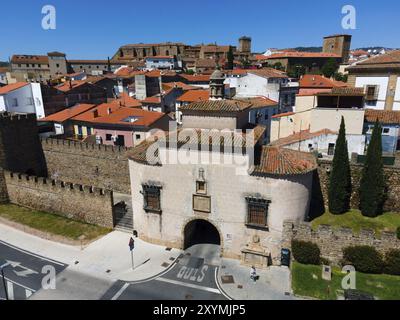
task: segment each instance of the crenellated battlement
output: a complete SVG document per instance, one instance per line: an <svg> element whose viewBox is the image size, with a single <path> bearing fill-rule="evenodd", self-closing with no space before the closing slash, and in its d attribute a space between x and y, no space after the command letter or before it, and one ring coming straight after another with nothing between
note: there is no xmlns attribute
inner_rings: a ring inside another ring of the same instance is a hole
<svg viewBox="0 0 400 320"><path fill-rule="evenodd" d="M0 122L13 121L30 120L34 119L36 122L36 115L34 114L16 113L4 112L0 112Z"/></svg>
<svg viewBox="0 0 400 320"><path fill-rule="evenodd" d="M52 189L56 188L60 190L64 190L66 192L80 192L85 194L89 196L108 196L112 195L112 191L96 187L62 181L48 178L32 176L26 174L10 172L11 171L5 171L6 184L17 184L23 186L29 186L33 188L44 189Z"/></svg>
<svg viewBox="0 0 400 320"><path fill-rule="evenodd" d="M34 176L26 174L4 171L5 182L9 200L12 203L40 211L50 212L92 224L113 228L114 223L113 212L113 191L96 187L47 178Z"/></svg>
<svg viewBox="0 0 400 320"><path fill-rule="evenodd" d="M298 223L293 221L285 221L283 226L282 243L282 247L291 248L291 240L298 240L316 243L319 247L321 251L321 256L329 260L334 263L338 264L343 257L343 249L350 246L370 246L374 247L383 254L392 249L400 249L400 242L395 232L382 231L379 237L374 230L366 229L360 230L359 234L352 231L352 229L342 227L336 228L329 225L320 225L314 230L311 225L311 223L303 222Z"/></svg>
<svg viewBox="0 0 400 320"><path fill-rule="evenodd" d="M66 148L73 149L79 151L97 151L104 152L112 154L119 153L123 154L130 149L129 148L120 146L103 145L99 144L82 142L63 139L49 138L41 138L43 148L49 147L50 148Z"/></svg>

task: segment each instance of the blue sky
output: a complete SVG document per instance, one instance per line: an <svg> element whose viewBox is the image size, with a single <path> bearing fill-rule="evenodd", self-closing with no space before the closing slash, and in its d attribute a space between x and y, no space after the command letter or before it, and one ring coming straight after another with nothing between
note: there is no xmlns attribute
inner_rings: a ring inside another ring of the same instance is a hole
<svg viewBox="0 0 400 320"><path fill-rule="evenodd" d="M363 0L287 0L283 1L257 0L176 0L172 1L158 0L147 1L125 0L112 1L76 0L21 0L17 1L2 1L0 5L2 24L0 31L0 60L6 60L13 54L43 54L56 50L67 53L68 58L98 59L113 55L119 46L130 43L176 41L192 44L217 42L221 44L237 44L237 39L244 34L253 38L253 51L261 52L268 48L283 48L299 46L321 46L323 36L338 33L349 33L353 35L353 47L376 45L391 47L400 47L398 31L400 27L400 0L381 0L377 1ZM41 29L42 7L47 4L54 5L57 11L57 30L45 30ZM357 9L357 30L343 30L341 26L342 14L342 6L352 4Z"/></svg>

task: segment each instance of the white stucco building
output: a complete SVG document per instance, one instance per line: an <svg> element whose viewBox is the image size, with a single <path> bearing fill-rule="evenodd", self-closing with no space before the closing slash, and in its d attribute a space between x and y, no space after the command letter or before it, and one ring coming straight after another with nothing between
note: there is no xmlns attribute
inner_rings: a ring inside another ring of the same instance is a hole
<svg viewBox="0 0 400 320"><path fill-rule="evenodd" d="M378 110L399 111L400 109L400 51L391 51L391 52L368 59L348 68L349 76L349 84L355 87L364 88L365 95L365 108Z"/></svg>
<svg viewBox="0 0 400 320"><path fill-rule="evenodd" d="M35 113L38 119L44 118L45 114L40 84L38 83L17 82L0 88L0 112L2 111L22 113Z"/></svg>

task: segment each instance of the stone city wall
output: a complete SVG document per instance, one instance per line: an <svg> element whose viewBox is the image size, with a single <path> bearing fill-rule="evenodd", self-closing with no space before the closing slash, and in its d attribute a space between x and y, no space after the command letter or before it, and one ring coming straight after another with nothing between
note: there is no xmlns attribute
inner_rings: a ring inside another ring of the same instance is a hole
<svg viewBox="0 0 400 320"><path fill-rule="evenodd" d="M130 194L130 183L128 161L127 153L128 149L124 147L101 145L77 142L68 140L46 138L41 140L47 166L48 174L52 179L70 181L81 184L87 185L91 185L121 193Z"/></svg>
<svg viewBox="0 0 400 320"><path fill-rule="evenodd" d="M109 190L105 190L98 188L48 179L41 177L37 177L5 171L4 173L9 199L11 203L36 210L54 213L73 219L96 225L113 228L114 224L113 219L113 192Z"/></svg>
<svg viewBox="0 0 400 320"><path fill-rule="evenodd" d="M323 225L319 226L317 230L313 230L310 223L295 223L292 221L285 221L282 237L282 247L291 249L291 241L296 240L312 242L318 245L321 251L321 256L329 260L334 264L338 265L343 257L343 249L350 246L361 246L365 245L374 247L380 253L384 254L391 249L400 249L400 241L394 232L382 232L380 237L376 237L374 230L361 230L359 234L355 234L350 228L341 228L335 229L331 226Z"/></svg>
<svg viewBox="0 0 400 320"><path fill-rule="evenodd" d="M387 197L384 207L384 211L389 212L400 212L400 167L394 166L385 166L384 171L385 171L387 191L386 193ZM329 174L332 168L332 161L320 160L319 163L318 172L323 199L326 206L328 205L328 196ZM351 200L351 207L355 209L359 209L359 195L358 191L362 173L363 165L355 164L351 164L352 183L353 189Z"/></svg>

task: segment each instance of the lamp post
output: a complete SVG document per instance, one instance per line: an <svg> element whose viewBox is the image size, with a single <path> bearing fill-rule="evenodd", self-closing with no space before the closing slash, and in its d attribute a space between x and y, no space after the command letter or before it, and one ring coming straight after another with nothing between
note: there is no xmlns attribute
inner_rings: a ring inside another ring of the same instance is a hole
<svg viewBox="0 0 400 320"><path fill-rule="evenodd" d="M6 282L4 274L4 267L1 267L0 270L1 272L2 280L4 288L6 300L9 300L7 286L6 287Z"/></svg>

